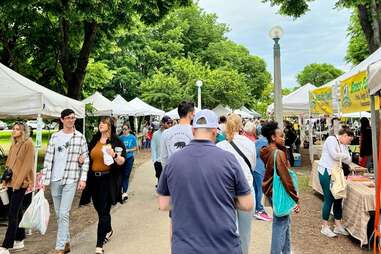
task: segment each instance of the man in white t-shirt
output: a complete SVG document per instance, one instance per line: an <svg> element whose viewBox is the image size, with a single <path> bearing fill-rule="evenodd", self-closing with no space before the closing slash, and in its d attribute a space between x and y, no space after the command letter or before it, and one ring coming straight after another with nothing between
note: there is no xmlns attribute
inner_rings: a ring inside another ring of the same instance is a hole
<svg viewBox="0 0 381 254"><path fill-rule="evenodd" d="M178 108L178 112L180 119L178 124L164 131L162 135L160 144L161 148L160 151L161 161L163 168L164 168L168 159L173 153L189 144L193 137L192 131L191 122L194 116L194 103L184 101L179 104Z"/></svg>
<svg viewBox="0 0 381 254"><path fill-rule="evenodd" d="M52 135L46 151L44 164L42 172L42 182L45 186L50 185L50 187L58 225L56 245L55 249L57 254L62 254L70 252L70 246L69 217L72 204L76 190L82 190L86 187L87 174L89 167L89 162L88 149L85 137L80 132L76 131L74 126L76 118L73 110L66 109L61 112L61 116L60 120L63 124L63 129Z"/></svg>

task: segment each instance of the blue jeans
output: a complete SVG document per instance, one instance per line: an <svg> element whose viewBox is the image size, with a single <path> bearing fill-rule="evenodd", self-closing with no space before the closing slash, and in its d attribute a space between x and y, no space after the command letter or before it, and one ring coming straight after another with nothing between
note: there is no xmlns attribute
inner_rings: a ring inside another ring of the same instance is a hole
<svg viewBox="0 0 381 254"><path fill-rule="evenodd" d="M60 181L51 182L51 192L53 200L57 221L58 229L57 231L56 250L63 250L66 243L70 242L69 221L70 212L73 200L76 192L77 186L76 182L70 184L62 185L61 186Z"/></svg>
<svg viewBox="0 0 381 254"><path fill-rule="evenodd" d="M129 181L130 175L132 171L134 159L133 155L132 157L126 158L126 159L123 171L122 189L123 193L127 192L129 185Z"/></svg>
<svg viewBox="0 0 381 254"><path fill-rule="evenodd" d="M273 215L272 232L271 250L271 254L290 254L291 252L290 231L290 225L291 221L289 215L281 217L277 217L274 213Z"/></svg>
<svg viewBox="0 0 381 254"><path fill-rule="evenodd" d="M240 238L242 254L248 254L249 252L249 248L251 240L251 230L252 216L253 216L252 212L248 212L239 210L237 210L237 219L239 238Z"/></svg>
<svg viewBox="0 0 381 254"><path fill-rule="evenodd" d="M264 176L264 175L257 172L258 171L253 171L253 185L255 193L255 212L263 212L264 210L264 208L262 204L262 197L263 195L262 184Z"/></svg>

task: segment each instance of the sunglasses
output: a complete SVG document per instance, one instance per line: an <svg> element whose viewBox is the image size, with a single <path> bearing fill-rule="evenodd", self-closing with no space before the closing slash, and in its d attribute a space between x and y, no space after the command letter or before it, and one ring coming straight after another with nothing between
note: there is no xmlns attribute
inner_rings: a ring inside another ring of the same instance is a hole
<svg viewBox="0 0 381 254"><path fill-rule="evenodd" d="M122 130L127 131L125 130L129 130L129 128L122 128Z"/></svg>

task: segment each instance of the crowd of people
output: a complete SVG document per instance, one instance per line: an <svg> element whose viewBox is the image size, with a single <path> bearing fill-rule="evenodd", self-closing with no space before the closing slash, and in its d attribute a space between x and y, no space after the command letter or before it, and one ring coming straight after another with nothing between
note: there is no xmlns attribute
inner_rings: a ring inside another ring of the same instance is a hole
<svg viewBox="0 0 381 254"><path fill-rule="evenodd" d="M169 239L174 254L209 253L249 254L253 218L272 223L271 254L291 253L290 226L290 214L300 212L298 188L297 183L292 176L293 150L298 137L293 126L287 122L282 130L275 121L243 120L238 114L218 117L213 111L205 109L195 113L195 105L191 102L182 101L178 107L179 120L176 125L168 115L161 118L159 129L155 131L148 123L144 127L142 148L150 148L157 181L157 190L160 210L168 211L171 231ZM57 254L70 253L70 236L69 223L73 200L77 190L82 191L80 205L93 204L98 216L97 236L95 253L104 253L104 246L113 234L110 211L113 205L127 201L129 181L139 143L128 122L123 124L121 133L117 135L113 117L100 117L98 131L88 144L83 135L75 129L76 116L72 109L64 109L61 114L62 129L52 135L49 141L42 171L41 184L50 187L58 227L55 248ZM8 254L10 250L24 249L25 229L17 227L23 215L22 206L25 192L35 186L33 173L34 161L34 146L24 123L18 122L13 125L12 143L6 164L13 171L13 176L7 184L10 199L8 228L1 248L0 254ZM320 181L324 194L321 233L329 237L348 234L341 223L342 213L342 199L335 200L330 190L330 177L332 169L338 161L348 164L352 161L347 148L355 135L350 129L343 127L336 136L330 136L325 142L318 169ZM335 227L333 231L329 227L328 220L332 206L335 220ZM265 209L264 199L275 209L271 217ZM367 138L369 127L363 122L363 140ZM369 151L365 149L361 152L366 164ZM280 195L288 200L287 206L279 201Z"/></svg>

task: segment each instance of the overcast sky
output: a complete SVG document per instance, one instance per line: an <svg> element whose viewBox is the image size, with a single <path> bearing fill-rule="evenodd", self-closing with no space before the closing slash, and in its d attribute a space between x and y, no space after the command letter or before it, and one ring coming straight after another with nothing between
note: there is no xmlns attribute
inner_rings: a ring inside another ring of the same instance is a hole
<svg viewBox="0 0 381 254"><path fill-rule="evenodd" d="M296 74L303 69L305 65L312 63L330 63L343 70L347 70L351 67L346 64L344 59L348 41L346 37L350 14L349 9L334 9L334 0L319 0L312 3L310 12L300 18L295 20L289 17L278 15L278 6L272 7L267 3L264 3L260 0L199 0L199 6L209 13L216 13L219 18L219 22L228 24L231 30L226 36L237 43L241 44L248 48L252 54L260 56L265 59L269 71L273 74L273 54L272 52L273 42L269 35L269 30L275 25L281 25L284 31L284 34L280 41L281 47L282 77L282 87L292 87L296 85Z"/></svg>

